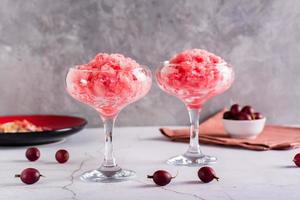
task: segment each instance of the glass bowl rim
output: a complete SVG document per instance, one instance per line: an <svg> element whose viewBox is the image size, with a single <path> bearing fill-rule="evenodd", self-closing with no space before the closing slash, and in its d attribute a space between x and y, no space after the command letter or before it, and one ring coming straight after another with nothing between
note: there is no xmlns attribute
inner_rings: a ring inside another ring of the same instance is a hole
<svg viewBox="0 0 300 200"><path fill-rule="evenodd" d="M114 71L118 72L127 71L125 72L132 71L142 69L144 69L150 72L151 72L151 70L148 66L144 65L139 65L139 67L131 68L114 69L112 68L111 70L107 69L108 70L104 69L106 70L100 69L80 69L79 67L83 65L75 65L75 66L68 68L68 71L72 70L76 71L91 72L107 72ZM103 66L105 66L104 64Z"/></svg>
<svg viewBox="0 0 300 200"><path fill-rule="evenodd" d="M217 65L215 66L222 65L226 65L232 67L232 65L225 61L218 63L195 63L188 61L180 63L170 63L170 61L166 60L158 63L160 63L161 64L157 67L160 68L158 67L173 66L178 66L184 63L185 64L189 64L194 66L199 65L204 65L202 66L209 65Z"/></svg>

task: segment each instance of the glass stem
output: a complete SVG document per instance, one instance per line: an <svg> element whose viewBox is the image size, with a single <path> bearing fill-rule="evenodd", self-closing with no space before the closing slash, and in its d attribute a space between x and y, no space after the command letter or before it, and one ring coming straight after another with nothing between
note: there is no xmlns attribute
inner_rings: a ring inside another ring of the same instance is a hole
<svg viewBox="0 0 300 200"><path fill-rule="evenodd" d="M111 117L113 118L103 118L104 127L105 135L105 143L104 156L104 160L102 164L102 167L115 167L117 166L115 158L113 154L113 150L112 137L113 132L114 124L116 117Z"/></svg>
<svg viewBox="0 0 300 200"><path fill-rule="evenodd" d="M190 140L189 147L186 153L186 154L190 156L202 154L199 145L199 120L201 109L194 109L188 108L188 110L190 121L191 126L190 127Z"/></svg>

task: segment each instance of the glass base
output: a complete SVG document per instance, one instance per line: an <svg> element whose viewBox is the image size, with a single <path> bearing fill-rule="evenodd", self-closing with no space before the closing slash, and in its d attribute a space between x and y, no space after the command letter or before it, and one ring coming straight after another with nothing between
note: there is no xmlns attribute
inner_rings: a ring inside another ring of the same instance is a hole
<svg viewBox="0 0 300 200"><path fill-rule="evenodd" d="M109 170L97 169L85 172L85 173L81 175L80 179L87 182L116 182L125 181L131 178L135 177L136 173L135 172L130 170L122 169L118 167L118 169L116 170Z"/></svg>
<svg viewBox="0 0 300 200"><path fill-rule="evenodd" d="M217 158L215 157L202 154L199 154L191 156L186 154L184 154L182 155L177 156L170 158L171 159L167 160L167 164L179 166L196 166L209 165L215 163L217 160Z"/></svg>

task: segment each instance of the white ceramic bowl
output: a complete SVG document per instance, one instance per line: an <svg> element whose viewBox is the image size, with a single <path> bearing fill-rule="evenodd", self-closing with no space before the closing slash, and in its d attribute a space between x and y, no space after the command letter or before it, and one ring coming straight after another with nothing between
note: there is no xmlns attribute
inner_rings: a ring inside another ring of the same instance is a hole
<svg viewBox="0 0 300 200"><path fill-rule="evenodd" d="M263 119L251 120L235 120L223 119L223 124L225 129L230 136L234 138L248 138L253 139L257 137L263 130L264 126L265 126L266 118L261 118Z"/></svg>

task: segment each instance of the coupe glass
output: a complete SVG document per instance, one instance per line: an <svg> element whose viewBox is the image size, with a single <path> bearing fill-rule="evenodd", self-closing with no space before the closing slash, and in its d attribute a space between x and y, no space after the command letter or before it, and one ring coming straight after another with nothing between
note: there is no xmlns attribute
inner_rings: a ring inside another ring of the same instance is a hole
<svg viewBox="0 0 300 200"><path fill-rule="evenodd" d="M67 74L66 80L67 90L70 95L77 100L94 108L99 114L104 124L105 139L104 160L102 164L99 168L84 173L81 177L82 180L96 182L112 182L125 180L135 176L135 171L124 169L117 165L116 160L113 154L113 148L112 139L114 123L119 113L123 108L132 103L145 96L150 89L152 83L151 72L146 66L141 66L133 69L107 70L88 70L77 67L70 68Z"/></svg>
<svg viewBox="0 0 300 200"><path fill-rule="evenodd" d="M190 140L188 149L184 154L170 158L167 162L168 164L177 165L193 166L196 165L205 165L210 164L216 161L216 157L203 154L200 149L199 144L199 115L204 103L210 98L223 92L230 87L234 79L234 74L231 66L226 63L211 64L207 64L204 66L198 63L171 64L166 60L163 65L156 70L156 79L159 86L163 91L180 99L186 105L189 115L191 125L190 128Z"/></svg>

